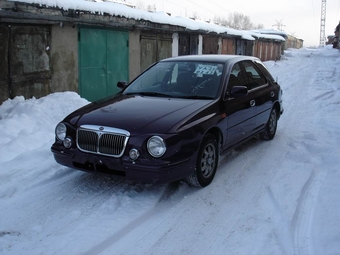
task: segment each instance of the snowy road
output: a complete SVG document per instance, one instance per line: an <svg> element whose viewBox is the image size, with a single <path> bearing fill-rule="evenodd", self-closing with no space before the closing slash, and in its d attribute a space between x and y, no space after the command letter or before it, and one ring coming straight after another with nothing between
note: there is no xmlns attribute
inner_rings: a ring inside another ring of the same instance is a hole
<svg viewBox="0 0 340 255"><path fill-rule="evenodd" d="M193 188L182 182L165 185L151 185L118 181L66 168L55 163L50 148L54 138L54 127L65 115L88 102L72 92L52 94L44 98L24 100L21 96L0 105L0 254L99 254L103 255L116 254L262 254L279 255L290 254L299 255L340 254L340 158L340 120L339 116L340 96L340 51L328 47L320 49L287 50L282 61L265 63L282 87L285 111L279 122L276 138L268 142L255 139L223 156L213 184L203 189Z"/></svg>

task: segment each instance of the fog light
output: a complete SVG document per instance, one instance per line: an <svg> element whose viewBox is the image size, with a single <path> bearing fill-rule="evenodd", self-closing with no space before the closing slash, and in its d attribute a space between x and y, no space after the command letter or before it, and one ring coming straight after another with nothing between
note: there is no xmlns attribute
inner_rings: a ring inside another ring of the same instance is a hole
<svg viewBox="0 0 340 255"><path fill-rule="evenodd" d="M130 159L133 160L137 160L140 155L139 151L136 149L131 149L129 153Z"/></svg>
<svg viewBox="0 0 340 255"><path fill-rule="evenodd" d="M63 142L64 147L66 148L70 148L72 145L72 139L68 137L66 137Z"/></svg>

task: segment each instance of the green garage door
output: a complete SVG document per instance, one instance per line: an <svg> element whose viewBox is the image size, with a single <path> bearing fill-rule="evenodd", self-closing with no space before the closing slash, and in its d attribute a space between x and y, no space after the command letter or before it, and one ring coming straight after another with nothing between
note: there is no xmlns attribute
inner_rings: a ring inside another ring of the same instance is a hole
<svg viewBox="0 0 340 255"><path fill-rule="evenodd" d="M79 35L79 78L79 90L81 97L85 98L90 101L94 101L100 99L118 92L116 85L118 81L128 81L128 76L129 72L128 67L128 32L122 31L116 31L103 29L85 28L80 28Z"/></svg>

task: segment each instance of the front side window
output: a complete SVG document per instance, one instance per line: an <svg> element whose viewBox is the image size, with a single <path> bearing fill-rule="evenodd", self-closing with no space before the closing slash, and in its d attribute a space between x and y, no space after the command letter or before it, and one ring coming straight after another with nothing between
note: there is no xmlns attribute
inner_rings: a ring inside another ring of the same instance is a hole
<svg viewBox="0 0 340 255"><path fill-rule="evenodd" d="M263 74L260 71L251 61L244 61L243 63L246 75L248 79L248 83L247 86L249 90L251 90L260 86L267 84L267 81Z"/></svg>
<svg viewBox="0 0 340 255"><path fill-rule="evenodd" d="M249 82L245 72L242 69L242 65L241 67L240 63L236 63L232 68L229 79L228 85L228 89L229 91L235 86L247 86Z"/></svg>
<svg viewBox="0 0 340 255"><path fill-rule="evenodd" d="M188 98L211 99L216 98L220 89L222 76L224 65L219 63L203 62L168 61L166 62L159 62L144 73L133 82L129 86L124 92L124 94L134 94L138 93L147 94L154 96L167 96L183 98Z"/></svg>

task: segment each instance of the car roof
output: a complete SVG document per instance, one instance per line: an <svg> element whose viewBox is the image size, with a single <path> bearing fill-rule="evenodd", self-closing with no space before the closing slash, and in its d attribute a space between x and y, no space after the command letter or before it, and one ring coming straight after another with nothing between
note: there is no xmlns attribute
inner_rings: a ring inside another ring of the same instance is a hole
<svg viewBox="0 0 340 255"><path fill-rule="evenodd" d="M207 54L205 55L191 55L175 57L165 59L160 61L161 62L176 61L190 61L211 62L224 63L229 62L236 62L246 60L258 61L262 62L258 58L250 56L234 55L214 54Z"/></svg>

